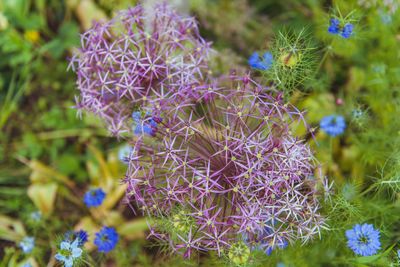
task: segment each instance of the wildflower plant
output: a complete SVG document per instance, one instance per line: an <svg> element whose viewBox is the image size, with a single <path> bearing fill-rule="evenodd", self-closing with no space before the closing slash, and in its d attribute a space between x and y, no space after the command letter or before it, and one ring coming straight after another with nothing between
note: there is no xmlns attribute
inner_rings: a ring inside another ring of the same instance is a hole
<svg viewBox="0 0 400 267"><path fill-rule="evenodd" d="M81 36L81 49L72 57L70 66L77 75L77 86L80 92L77 98L76 108L94 113L103 119L112 134L119 136L126 132L131 132L131 114L143 106L150 106L157 111L166 107L167 103L187 98L196 98L198 94L197 89L205 87L206 80L204 76L209 71L207 62L210 52L209 43L200 37L198 28L194 18L179 15L165 3L154 5L154 14L147 14L141 5L121 11L109 22L97 23ZM159 102L154 102L155 97Z"/></svg>
<svg viewBox="0 0 400 267"><path fill-rule="evenodd" d="M311 149L290 132L293 126L303 122L303 114L283 100L282 94L256 83L247 75L243 77L232 75L205 98L201 98L195 103L184 102L163 113L155 135L150 138L144 133L136 139L130 155L126 177L128 199L146 215L152 216L156 224L151 229L151 236L164 241L175 251L189 257L196 251L215 251L219 256L239 242L244 242L249 248L266 250L281 247L284 242L292 243L298 241L305 243L319 233L324 224L324 220L318 212L319 205L315 192L314 180L308 179L313 173L315 166ZM164 231L159 230L167 228L165 221L170 221L170 227Z"/></svg>
<svg viewBox="0 0 400 267"><path fill-rule="evenodd" d="M273 82L277 88L285 93L285 96L289 96L296 89L300 89L304 82L314 77L316 68L316 47L310 37L309 37L306 29L303 29L298 32L287 30L280 31L276 34L271 47L271 53L274 60L270 69L265 72L266 79Z"/></svg>

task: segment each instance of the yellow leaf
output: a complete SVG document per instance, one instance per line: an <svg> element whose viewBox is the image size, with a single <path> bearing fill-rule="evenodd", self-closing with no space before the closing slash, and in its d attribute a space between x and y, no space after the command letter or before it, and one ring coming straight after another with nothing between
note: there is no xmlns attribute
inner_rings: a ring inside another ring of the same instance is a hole
<svg viewBox="0 0 400 267"><path fill-rule="evenodd" d="M145 218L141 218L128 222L124 223L117 227L117 231L120 235L125 237L125 238L130 240L134 239L141 238L145 235L144 234L148 229L148 223L146 219ZM149 224L151 223L150 221Z"/></svg>
<svg viewBox="0 0 400 267"><path fill-rule="evenodd" d="M18 220L2 215L0 215L0 239L16 242L20 240L25 236L26 236L26 232L24 227L22 223Z"/></svg>
<svg viewBox="0 0 400 267"><path fill-rule="evenodd" d="M50 215L54 209L54 205L56 196L57 189L58 187L56 183L52 183L40 184L36 183L29 186L28 191L28 195L34 203L37 208L45 215Z"/></svg>

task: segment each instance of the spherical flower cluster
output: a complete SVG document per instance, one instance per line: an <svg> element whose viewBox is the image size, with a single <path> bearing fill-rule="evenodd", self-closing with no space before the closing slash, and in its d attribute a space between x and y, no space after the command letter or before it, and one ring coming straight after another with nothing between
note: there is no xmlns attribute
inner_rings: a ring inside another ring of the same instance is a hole
<svg viewBox="0 0 400 267"><path fill-rule="evenodd" d="M84 196L84 202L87 207L96 207L100 206L103 202L106 196L106 193L100 188L95 188L97 189L92 189L86 192Z"/></svg>
<svg viewBox="0 0 400 267"><path fill-rule="evenodd" d="M288 243L298 240L305 242L320 232L324 224L323 218L318 213L319 204L316 198L314 182L311 177L315 168L312 153L307 145L293 136L290 128L297 123L303 123L303 116L297 109L283 102L282 95L258 84L248 77L238 77L231 75L227 83L212 92L212 97L207 101L200 100L196 103L187 103L177 104L169 110L164 112L154 135L150 137L144 133L136 139L129 156L126 180L128 187L127 196L146 214L155 217L156 225L151 231L151 235L168 242L175 251L180 251L188 258L194 250L203 251L216 251L220 254L236 244L243 242L253 249L261 248L266 251L277 247L282 248Z"/></svg>
<svg viewBox="0 0 400 267"><path fill-rule="evenodd" d="M119 236L117 232L114 228L110 227L103 227L99 232L95 234L95 238L94 243L98 248L99 252L104 252L106 253L114 249L119 240Z"/></svg>
<svg viewBox="0 0 400 267"><path fill-rule="evenodd" d="M77 98L76 108L95 113L105 121L109 128L110 132L118 136L131 131L131 113L143 106L149 106L158 111L168 107L168 103L198 96L198 89L207 88L205 75L209 72L207 62L211 46L199 36L197 25L194 18L180 16L166 4L156 4L154 8L154 14L147 14L141 5L119 12L115 18L105 23L98 23L91 29L83 34L81 38L81 49L72 57L70 66L77 73L77 84L80 94Z"/></svg>
<svg viewBox="0 0 400 267"><path fill-rule="evenodd" d="M363 256L370 256L376 254L381 247L380 238L380 234L379 230L374 229L373 225L367 223L360 225L358 224L354 226L354 228L346 231L346 236L348 240L347 243L349 248L353 250L355 254Z"/></svg>
<svg viewBox="0 0 400 267"><path fill-rule="evenodd" d="M329 135L334 137L343 134L346 128L346 123L344 117L337 115L328 115L330 116L325 116L320 122L320 126L322 130L326 132Z"/></svg>

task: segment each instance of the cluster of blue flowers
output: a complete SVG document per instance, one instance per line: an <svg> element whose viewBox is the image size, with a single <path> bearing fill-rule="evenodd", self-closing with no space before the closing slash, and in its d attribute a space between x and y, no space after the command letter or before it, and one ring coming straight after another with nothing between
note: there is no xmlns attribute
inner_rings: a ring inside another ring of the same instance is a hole
<svg viewBox="0 0 400 267"><path fill-rule="evenodd" d="M106 196L106 193L100 188L96 188L98 189L92 189L86 192L84 196L84 202L87 207L97 207L101 205Z"/></svg>
<svg viewBox="0 0 400 267"><path fill-rule="evenodd" d="M83 252L83 248L84 244L88 241L88 236L87 232L83 230L77 231L70 231L65 234L64 239L60 244L58 252L55 256L56 259L64 264L64 267L72 267L81 257ZM95 234L94 244L98 247L98 251L106 253L114 249L118 242L119 236L117 232L114 228L110 227L103 227L100 231Z"/></svg>
<svg viewBox="0 0 400 267"><path fill-rule="evenodd" d="M133 127L133 131L135 135L139 135L146 134L152 136L154 136L157 131L157 127L159 121L152 117L147 112L143 119L142 112L138 111L136 111L132 113L132 117L134 122Z"/></svg>
<svg viewBox="0 0 400 267"><path fill-rule="evenodd" d="M354 26L351 23L347 23L341 28L339 19L333 18L330 20L330 24L328 28L328 32L335 35L339 33L342 37L346 39L350 38L353 33Z"/></svg>
<svg viewBox="0 0 400 267"><path fill-rule="evenodd" d="M273 55L269 52L265 52L261 58L257 52L255 52L249 57L248 62L249 64L252 68L257 70L264 71L268 70L272 65L273 61Z"/></svg>
<svg viewBox="0 0 400 267"><path fill-rule="evenodd" d="M344 117L337 115L331 115L324 117L320 122L320 126L322 130L326 132L327 134L332 136L334 137L340 135L345 131L346 127L346 123Z"/></svg>
<svg viewBox="0 0 400 267"><path fill-rule="evenodd" d="M355 254L363 256L369 256L373 255L377 253L381 246L380 239L380 234L379 230L374 229L373 225L365 223L361 225L359 224L355 225L352 229L346 231L347 243L349 248L353 250Z"/></svg>

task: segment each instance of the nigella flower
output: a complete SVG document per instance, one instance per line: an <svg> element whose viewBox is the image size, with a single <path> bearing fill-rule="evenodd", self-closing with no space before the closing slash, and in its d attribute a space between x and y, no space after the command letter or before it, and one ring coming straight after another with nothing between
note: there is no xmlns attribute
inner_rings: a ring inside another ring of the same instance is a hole
<svg viewBox="0 0 400 267"><path fill-rule="evenodd" d="M341 35L342 37L348 39L346 38L350 38L353 33L353 28L354 28L353 24L349 23L348 23L343 27Z"/></svg>
<svg viewBox="0 0 400 267"><path fill-rule="evenodd" d="M78 230L80 231L69 231L65 234L64 239L64 241L73 242L71 241L77 240L78 242L78 246L81 247L88 241L88 236L87 232L83 230Z"/></svg>
<svg viewBox="0 0 400 267"><path fill-rule="evenodd" d="M189 99L195 100L200 96L200 92L209 87L206 82L209 71L208 60L210 49L210 44L201 38L195 18L178 15L167 3L156 4L150 15L141 5L121 11L111 21L104 23L98 23L82 35L81 40L82 48L72 58L70 66L77 74L77 85L80 92L75 107L80 110L85 110L98 115L105 121L111 133L118 135L132 130L128 120L134 110L142 106L151 107L157 112L167 108L171 104ZM133 130L147 132L147 128L134 128Z"/></svg>
<svg viewBox="0 0 400 267"><path fill-rule="evenodd" d="M27 254L31 252L35 246L35 241L34 237L27 236L26 238L25 236L19 244L19 246L25 254Z"/></svg>
<svg viewBox="0 0 400 267"><path fill-rule="evenodd" d="M95 188L97 189L92 189L86 192L84 196L84 202L87 207L97 207L101 205L106 196L106 193L100 188Z"/></svg>
<svg viewBox="0 0 400 267"><path fill-rule="evenodd" d="M126 176L127 196L145 214L163 218L160 223L167 221L167 225L154 225L151 230L151 235L168 243L174 250L182 253L185 257L189 257L193 251L215 251L220 254L227 253L233 245L244 240L252 246L261 243L260 235L267 224L271 226L271 233L263 236L262 241L272 248L283 246L283 242L298 240L305 242L318 232L325 222L318 212L318 203L315 195L314 180L306 179L314 173L313 155L309 147L290 132L291 123L303 122L302 113L292 106L284 102L281 94L254 82L250 77L238 77L232 74L227 81L221 81L217 88L211 91L209 100L196 103L181 103L164 112L163 119L156 135L152 139L139 137L140 142L136 142L130 159ZM233 258L238 257L237 253L231 253ZM171 229L171 234L161 229ZM239 257L238 262L246 259Z"/></svg>
<svg viewBox="0 0 400 267"><path fill-rule="evenodd" d="M353 250L355 254L363 256L369 256L373 255L377 253L381 246L380 240L380 234L379 230L374 229L373 225L369 224L357 224L351 229L346 231L347 243L349 248Z"/></svg>
<svg viewBox="0 0 400 267"><path fill-rule="evenodd" d="M339 34L340 32L340 23L338 19L334 18L333 17L330 21L330 24L328 28L328 32L332 34Z"/></svg>
<svg viewBox="0 0 400 267"><path fill-rule="evenodd" d="M57 254L55 255L55 259L61 262L63 262L64 266L65 267L72 267L75 261L80 258L82 254L82 250L79 246L79 240L77 239L72 242L66 241L64 241L60 243L60 247Z"/></svg>
<svg viewBox="0 0 400 267"><path fill-rule="evenodd" d="M95 234L95 238L94 243L98 248L99 252L104 252L106 253L114 249L119 240L119 236L117 232L114 228L110 227L103 227L99 232Z"/></svg>
<svg viewBox="0 0 400 267"><path fill-rule="evenodd" d="M324 117L320 122L320 126L322 130L326 132L327 134L332 136L334 137L340 135L345 131L346 127L346 123L344 117L337 115L331 115Z"/></svg>
<svg viewBox="0 0 400 267"><path fill-rule="evenodd" d="M250 255L250 250L248 246L243 242L239 241L231 246L229 249L228 253L228 257L230 261L237 265L242 265L246 263L247 263L248 260Z"/></svg>
<svg viewBox="0 0 400 267"><path fill-rule="evenodd" d="M129 162L129 158L132 151L132 147L129 145L123 145L118 151L118 157L120 161L126 164Z"/></svg>
<svg viewBox="0 0 400 267"><path fill-rule="evenodd" d="M255 69L264 71L269 69L271 66L273 62L273 57L271 53L269 52L264 53L262 57L262 59L257 52L254 52L249 58L248 62L251 67Z"/></svg>

